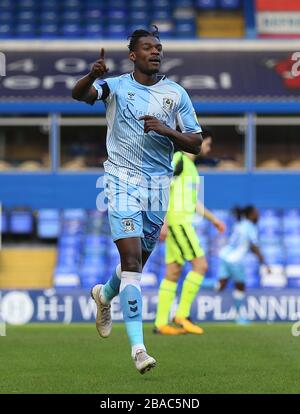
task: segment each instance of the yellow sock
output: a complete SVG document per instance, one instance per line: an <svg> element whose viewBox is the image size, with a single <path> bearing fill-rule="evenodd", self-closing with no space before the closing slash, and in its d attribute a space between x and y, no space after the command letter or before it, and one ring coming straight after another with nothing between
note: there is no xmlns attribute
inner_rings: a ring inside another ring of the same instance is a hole
<svg viewBox="0 0 300 414"><path fill-rule="evenodd" d="M162 326L168 324L169 320L169 315L170 309L176 295L177 283L170 281L166 279L163 279L160 285L158 296L157 314L156 315L155 326L157 327Z"/></svg>
<svg viewBox="0 0 300 414"><path fill-rule="evenodd" d="M191 270L187 275L184 281L181 294L179 305L176 313L176 317L187 318L190 314L190 310L193 302L197 294L202 282L204 277L198 273Z"/></svg>

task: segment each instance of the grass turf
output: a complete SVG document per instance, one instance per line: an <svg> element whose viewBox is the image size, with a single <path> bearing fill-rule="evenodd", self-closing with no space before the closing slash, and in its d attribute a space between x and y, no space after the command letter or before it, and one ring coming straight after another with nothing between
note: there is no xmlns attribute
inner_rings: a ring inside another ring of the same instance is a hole
<svg viewBox="0 0 300 414"><path fill-rule="evenodd" d="M20 327L7 327L7 337L0 337L0 393L88 393L107 394L122 393L126 394L211 393L300 393L299 373L300 369L299 337L291 336L291 324L255 324L248 326L238 326L231 324L206 324L201 325L205 328L205 334L200 336L188 335L174 337L153 335L151 324L144 324L145 340L149 353L157 359L158 363L156 368L142 377L136 370L130 357L130 351L125 331L124 324L114 324L111 338L101 339L91 324L56 325L28 325Z"/></svg>

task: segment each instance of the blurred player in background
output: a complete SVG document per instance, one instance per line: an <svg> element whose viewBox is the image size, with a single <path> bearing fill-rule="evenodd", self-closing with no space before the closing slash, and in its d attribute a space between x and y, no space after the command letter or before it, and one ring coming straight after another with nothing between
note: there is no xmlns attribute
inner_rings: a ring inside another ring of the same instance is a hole
<svg viewBox="0 0 300 414"><path fill-rule="evenodd" d="M134 65L134 72L115 77L100 79L108 70L105 63L103 48L99 60L94 64L90 73L78 81L73 90L73 98L92 104L97 100L103 100L106 106L106 117L108 126L107 139L108 160L104 163L109 220L113 239L117 246L121 261L111 279L104 285L95 285L92 290L92 296L97 306L96 326L101 337L109 337L112 325L110 307L111 300L119 294L127 332L131 345L131 355L139 372L143 373L154 367L156 363L155 359L147 354L143 337L142 314L142 300L140 284L142 269L152 251L159 236L168 204L169 186L173 171L171 163L175 144L182 150L196 154L200 152L202 140L200 128L189 96L182 87L159 73L163 52L156 26L155 31L135 30L130 37L129 50L129 58ZM180 125L181 132L176 130L176 124Z"/></svg>
<svg viewBox="0 0 300 414"><path fill-rule="evenodd" d="M238 221L234 226L233 231L230 237L228 244L222 248L219 254L220 260L220 264L218 274L218 281L216 289L219 292L224 290L230 278L231 278L234 283L233 297L236 310L236 322L240 324L245 324L249 322L240 315L240 307L244 304L245 296L245 281L246 277L244 259L249 250L253 252L258 258L262 265L266 265L264 258L258 246L258 230L256 225L259 219L259 212L254 206L250 205L243 208L235 208L234 211ZM270 268L266 266L268 273L270 273Z"/></svg>
<svg viewBox="0 0 300 414"><path fill-rule="evenodd" d="M166 277L162 280L159 290L157 312L154 332L169 335L177 335L183 333L203 334L203 329L192 322L189 317L191 307L201 285L208 266L204 252L201 246L195 229L192 223L195 212L205 217L221 232L225 232L225 224L221 221L201 203L198 199L199 174L195 164L197 155L180 152L175 153L173 161L174 165L174 178L171 186L169 207L161 234L162 239L166 238ZM180 327L169 325L169 317L170 309L176 295L178 281L181 275L183 266L187 260L192 264L192 270L186 275L183 285L178 308L173 321ZM204 157L211 151L212 135L210 131L202 130L203 141L200 155Z"/></svg>

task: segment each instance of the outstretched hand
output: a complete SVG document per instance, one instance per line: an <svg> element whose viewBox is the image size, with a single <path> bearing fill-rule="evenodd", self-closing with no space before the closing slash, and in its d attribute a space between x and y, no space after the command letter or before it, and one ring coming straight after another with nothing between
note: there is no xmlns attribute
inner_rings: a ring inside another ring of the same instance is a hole
<svg viewBox="0 0 300 414"><path fill-rule="evenodd" d="M105 63L105 59L104 57L105 53L104 48L101 48L100 54L100 58L94 63L90 72L90 75L95 79L102 76L109 71Z"/></svg>
<svg viewBox="0 0 300 414"><path fill-rule="evenodd" d="M156 132L161 135L166 135L166 134L168 127L163 123L156 118L156 117L148 115L145 115L139 118L139 120L144 120L144 132L147 133L151 131L152 131Z"/></svg>

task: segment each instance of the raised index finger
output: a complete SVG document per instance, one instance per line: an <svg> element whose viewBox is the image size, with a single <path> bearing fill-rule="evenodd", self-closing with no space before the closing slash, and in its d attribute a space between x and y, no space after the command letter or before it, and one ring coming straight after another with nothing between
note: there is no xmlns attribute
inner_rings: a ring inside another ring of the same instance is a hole
<svg viewBox="0 0 300 414"><path fill-rule="evenodd" d="M104 59L104 55L105 51L104 53L104 48L101 48L100 55L100 59Z"/></svg>

